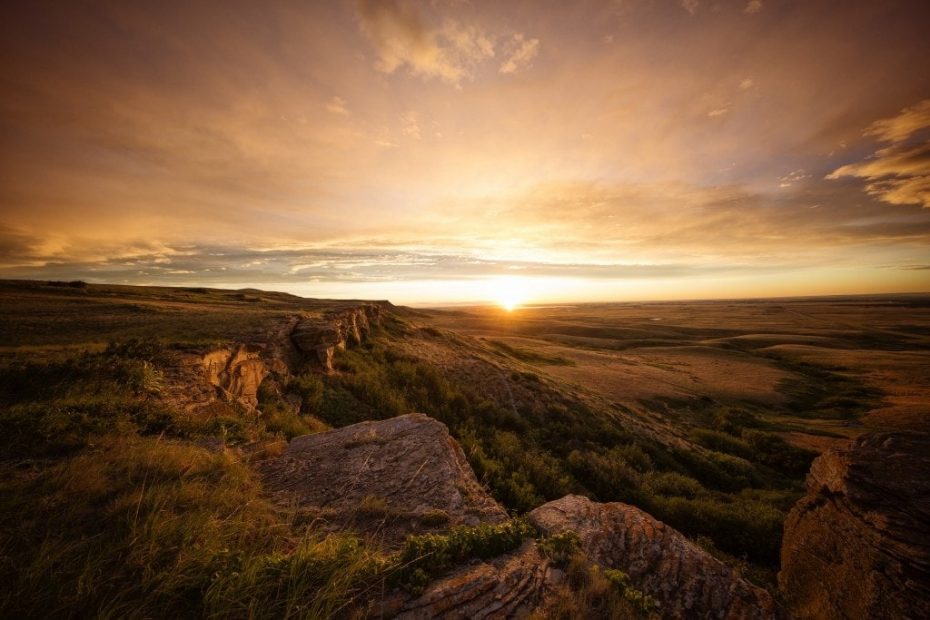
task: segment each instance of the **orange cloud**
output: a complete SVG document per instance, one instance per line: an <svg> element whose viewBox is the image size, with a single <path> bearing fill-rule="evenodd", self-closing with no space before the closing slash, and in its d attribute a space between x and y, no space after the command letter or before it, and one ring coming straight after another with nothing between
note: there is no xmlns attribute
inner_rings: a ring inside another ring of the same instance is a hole
<svg viewBox="0 0 930 620"><path fill-rule="evenodd" d="M379 56L377 67L386 73L392 73L404 66L413 74L429 78L434 77L455 85L473 76L474 68L480 62L495 55L492 41L475 27L462 25L453 20L447 20L438 28L429 26L414 5L394 0L358 0L357 5L361 26L374 45Z"/></svg>
<svg viewBox="0 0 930 620"><path fill-rule="evenodd" d="M513 36L511 41L508 45L508 55L499 68L499 72L503 74L511 74L529 66L538 53L540 41L535 38L528 39L522 34L518 33Z"/></svg>
<svg viewBox="0 0 930 620"><path fill-rule="evenodd" d="M930 98L904 110L897 116L877 121L871 125L865 134L893 144L875 151L868 159L861 162L845 165L833 171L826 178L835 180L844 177L854 177L867 180L866 192L888 203L901 205L916 204L930 209L930 135L917 145L907 142L910 137L930 131Z"/></svg>

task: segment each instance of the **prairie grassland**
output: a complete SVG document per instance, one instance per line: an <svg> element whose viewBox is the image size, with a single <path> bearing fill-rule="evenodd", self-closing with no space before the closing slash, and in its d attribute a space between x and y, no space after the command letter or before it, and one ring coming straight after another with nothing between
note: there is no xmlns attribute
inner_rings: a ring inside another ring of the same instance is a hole
<svg viewBox="0 0 930 620"><path fill-rule="evenodd" d="M632 503L680 530L757 583L772 587L785 514L800 494L805 473L816 452L871 428L911 424L929 395L930 305L925 298L695 304L627 304L528 309L506 314L491 308L417 311L397 307L364 345L338 353L334 373L324 373L313 359L300 360L287 376L272 376L259 388L259 416L227 406L221 414L195 416L175 410L160 397L172 352L270 336L283 317L341 307L348 302L307 300L277 293L0 282L0 335L0 565L0 617L152 617L319 617L360 611L376 592L397 586L414 592L448 568L448 562L500 552L532 534L518 524L407 541L418 572L402 570L397 551L382 548L356 531L325 533L273 506L253 465L280 451L290 437L418 410L444 422L461 445L481 482L515 516L568 493ZM577 595L564 603L579 610L602 598L629 605L605 575L577 573ZM416 553L423 544L443 551L434 565ZM287 404L284 395L299 395L300 411ZM378 511L373 500L359 510Z"/></svg>

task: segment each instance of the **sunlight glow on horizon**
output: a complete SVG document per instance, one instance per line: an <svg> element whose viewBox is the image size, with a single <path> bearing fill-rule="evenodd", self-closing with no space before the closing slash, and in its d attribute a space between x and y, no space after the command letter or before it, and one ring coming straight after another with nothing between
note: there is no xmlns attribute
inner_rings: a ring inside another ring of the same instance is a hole
<svg viewBox="0 0 930 620"><path fill-rule="evenodd" d="M498 278L492 280L490 284L492 297L502 308L509 312L513 311L518 307L527 303L530 297L532 287L532 283L525 278L506 276ZM542 286L541 282L538 286Z"/></svg>

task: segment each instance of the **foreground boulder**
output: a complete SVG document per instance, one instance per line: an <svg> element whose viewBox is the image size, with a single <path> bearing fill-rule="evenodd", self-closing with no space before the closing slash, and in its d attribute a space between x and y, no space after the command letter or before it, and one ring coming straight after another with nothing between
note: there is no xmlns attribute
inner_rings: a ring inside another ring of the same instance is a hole
<svg viewBox="0 0 930 620"><path fill-rule="evenodd" d="M875 434L859 438L849 450L829 451L815 460L807 481L807 495L795 505L786 520L779 585L792 612L802 618L930 618L930 433L920 432Z"/></svg>
<svg viewBox="0 0 930 620"><path fill-rule="evenodd" d="M751 584L673 529L632 506L620 503L597 503L581 496L570 495L537 508L528 515L530 522L544 534L549 535L572 531L578 536L581 549L591 561L605 567L621 570L629 575L631 584L657 601L659 615L669 618L708 618L749 619L774 617L774 602L766 591Z"/></svg>
<svg viewBox="0 0 930 620"><path fill-rule="evenodd" d="M294 438L282 455L264 465L265 486L277 495L279 500L296 506L305 515L337 529L348 525L382 536L387 543L397 542L409 533L447 529L452 526L502 522L508 514L481 488L460 447L443 424L423 414L414 413L382 421L364 422L328 432Z"/></svg>

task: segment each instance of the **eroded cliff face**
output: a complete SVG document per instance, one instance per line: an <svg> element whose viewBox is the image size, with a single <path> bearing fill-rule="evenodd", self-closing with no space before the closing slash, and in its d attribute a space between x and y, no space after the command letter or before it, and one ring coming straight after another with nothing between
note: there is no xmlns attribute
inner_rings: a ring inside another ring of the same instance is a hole
<svg viewBox="0 0 930 620"><path fill-rule="evenodd" d="M258 404L257 395L259 386L270 371L261 357L261 349L253 346L241 346L234 349L218 349L204 355L202 361L204 371L207 381L217 389L219 395L228 400L235 400L251 408Z"/></svg>
<svg viewBox="0 0 930 620"><path fill-rule="evenodd" d="M334 351L360 343L368 337L372 326L381 323L381 306L377 304L364 304L312 317L293 315L281 320L275 328L247 343L213 349L203 353L179 353L166 373L167 383L164 397L176 408L197 413L215 413L231 404L237 404L249 411L256 411L259 386L271 373L285 379L301 358L311 354L326 371L331 371Z"/></svg>
<svg viewBox="0 0 930 620"><path fill-rule="evenodd" d="M849 450L830 451L815 460L807 480L807 495L794 506L786 521L779 584L791 611L799 618L930 618L930 432L902 432L873 434L859 438Z"/></svg>
<svg viewBox="0 0 930 620"><path fill-rule="evenodd" d="M361 342L370 334L371 326L381 324L381 306L374 304L364 304L354 307L330 312L320 317L305 317L300 319L291 333L291 339L298 350L307 355L315 356L325 370L331 371L335 351Z"/></svg>
<svg viewBox="0 0 930 620"><path fill-rule="evenodd" d="M167 383L164 398L179 409L197 414L220 413L217 409L237 403L248 411L254 410L258 403L257 395L259 387L272 368L281 368L282 362L266 358L261 347L254 345L240 345L235 347L225 347L212 350L202 354L190 353L177 354L174 364L166 371Z"/></svg>

